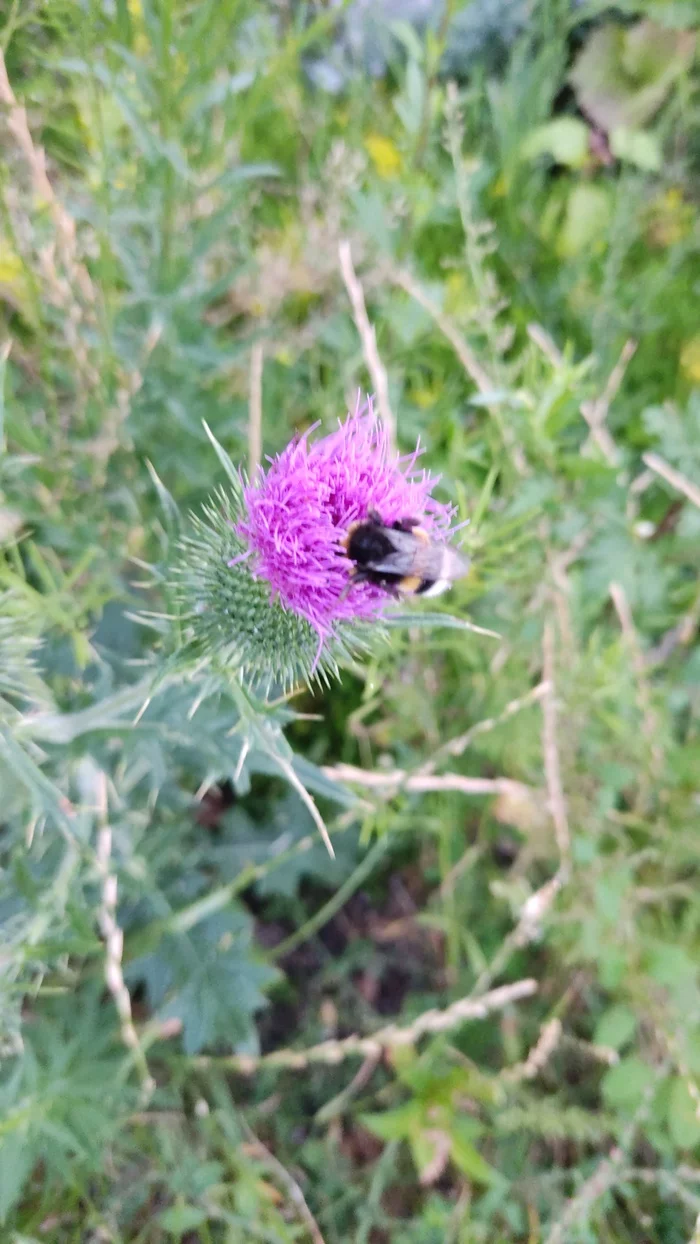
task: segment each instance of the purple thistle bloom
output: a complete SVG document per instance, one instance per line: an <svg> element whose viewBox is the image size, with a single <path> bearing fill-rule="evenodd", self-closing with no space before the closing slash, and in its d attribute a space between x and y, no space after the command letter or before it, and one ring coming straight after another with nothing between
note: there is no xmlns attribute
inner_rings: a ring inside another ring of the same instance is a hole
<svg viewBox="0 0 700 1244"><path fill-rule="evenodd" d="M333 635L335 623L378 617L391 599L383 589L366 582L351 583L352 564L340 543L352 523L366 519L373 509L387 526L409 517L418 519L428 533L446 539L454 510L431 497L436 478L416 467L421 448L402 458L391 452L387 430L374 414L371 399L361 406L359 396L356 410L332 433L311 443L309 438L313 428L296 439L244 488L245 516L238 524L235 532L246 542L252 571L257 578L265 579L282 605L307 619L319 634L319 654L326 639Z"/></svg>

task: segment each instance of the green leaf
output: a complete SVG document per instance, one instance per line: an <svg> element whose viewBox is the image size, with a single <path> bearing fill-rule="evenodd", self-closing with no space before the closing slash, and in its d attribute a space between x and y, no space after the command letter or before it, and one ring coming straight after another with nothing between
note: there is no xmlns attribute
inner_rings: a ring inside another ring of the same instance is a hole
<svg viewBox="0 0 700 1244"><path fill-rule="evenodd" d="M214 435L206 422L202 421L206 433L227 476L230 484L232 485L236 498L240 497L241 491L241 478L229 455L224 449Z"/></svg>
<svg viewBox="0 0 700 1244"><path fill-rule="evenodd" d="M680 1003L697 996L697 962L682 945L658 942L648 950L647 969L655 981L672 991Z"/></svg>
<svg viewBox="0 0 700 1244"><path fill-rule="evenodd" d="M596 1026L593 1036L593 1044L609 1047L618 1051L631 1040L635 1033L637 1022L634 1012L627 1006L620 1004L611 1007L601 1016Z"/></svg>
<svg viewBox="0 0 700 1244"><path fill-rule="evenodd" d="M432 629L438 627L469 631L492 638L501 639L500 634L472 623L467 619L444 613L415 611L417 612L393 612L384 614L382 620L385 625L393 627L414 627L424 629Z"/></svg>
<svg viewBox="0 0 700 1244"><path fill-rule="evenodd" d="M522 147L522 156L527 159L535 158L543 154L549 154L555 162L573 168L580 168L586 163L589 153L589 127L581 120L571 116L562 116L544 125L537 127L526 139Z"/></svg>
<svg viewBox="0 0 700 1244"><path fill-rule="evenodd" d="M697 36L691 31L671 31L646 20L627 28L612 22L593 30L575 62L570 77L580 108L599 128L608 133L622 127L637 130L652 118L662 104L675 80L691 64Z"/></svg>
<svg viewBox="0 0 700 1244"><path fill-rule="evenodd" d="M452 1142L451 1155L453 1162L465 1175L479 1183L488 1184L501 1176L488 1164L471 1142L468 1133L470 1129L462 1127L459 1120L455 1120L450 1129L450 1134Z"/></svg>
<svg viewBox="0 0 700 1244"><path fill-rule="evenodd" d="M679 1148L688 1149L694 1149L700 1142L700 1119L698 1115L698 1107L689 1090L687 1083L681 1076L673 1078L669 1092L667 1121L672 1139Z"/></svg>
<svg viewBox="0 0 700 1244"><path fill-rule="evenodd" d="M146 466L156 489L166 522L166 528L170 531L175 532L179 529L181 521L180 512L171 494L162 482L150 460L146 459Z"/></svg>
<svg viewBox="0 0 700 1244"><path fill-rule="evenodd" d="M419 1132L425 1126L425 1105L418 1099L414 1099L404 1105L391 1110L375 1114L362 1114L359 1119L366 1128L381 1139L387 1141L407 1139Z"/></svg>
<svg viewBox="0 0 700 1244"><path fill-rule="evenodd" d="M609 195L602 186L581 182L572 188L567 198L564 219L557 238L557 252L563 257L576 256L591 246L604 240L610 219L611 211Z"/></svg>
<svg viewBox="0 0 700 1244"><path fill-rule="evenodd" d="M242 908L232 906L203 920L187 934L166 934L156 951L130 963L127 974L130 980L144 980L152 1004L164 1018L178 1018L183 1026L183 1045L186 1053L193 1054L206 1047L219 1046L226 1049L240 1049L255 1041L254 1015L267 1004L264 992L278 977L277 971L259 960L252 943L252 922Z"/></svg>
<svg viewBox="0 0 700 1244"><path fill-rule="evenodd" d="M153 687L154 677L150 675L138 682L123 686L111 696L106 696L93 705L73 713L42 712L33 717L30 724L32 738L56 744L67 744L94 731L107 731L121 723L124 716L130 716L132 725L135 715L149 697Z"/></svg>
<svg viewBox="0 0 700 1244"><path fill-rule="evenodd" d="M410 1136L409 1141L413 1161L419 1176L419 1180L422 1185L429 1185L434 1183L441 1177L450 1158L451 1150L451 1141L448 1133L436 1128L426 1128L426 1130L416 1132Z"/></svg>
<svg viewBox="0 0 700 1244"><path fill-rule="evenodd" d="M59 999L49 1013L36 1017L25 1033L23 1052L11 1060L4 1059L0 1074L0 1217L9 1211L23 1193L23 1185L36 1163L42 1162L44 1185L102 1169L102 1146L111 1139L118 1125L117 1104L127 1109L132 1099L130 1090L120 1083L124 1054L114 1052L112 1024L100 1002L100 990L75 993L66 1001Z"/></svg>
<svg viewBox="0 0 700 1244"><path fill-rule="evenodd" d="M295 755L292 760L293 769L306 789L332 802L348 809L361 807L362 802L359 796L335 780L327 776L322 769L302 756Z"/></svg>
<svg viewBox="0 0 700 1244"><path fill-rule="evenodd" d="M81 823L71 819L64 810L64 798L61 792L42 771L25 749L19 744L10 730L0 725L0 760L4 760L13 774L24 786L28 792L37 813L42 813L71 840L76 839Z"/></svg>
<svg viewBox="0 0 700 1244"><path fill-rule="evenodd" d="M646 131L629 129L622 126L614 129L610 135L610 148L613 155L617 158L632 164L645 171L655 172L660 170L662 163L662 153L659 139L654 135Z"/></svg>
<svg viewBox="0 0 700 1244"><path fill-rule="evenodd" d="M602 1092L606 1104L613 1108L618 1108L630 1113L638 1107L645 1092L654 1079L654 1069L637 1056L633 1055L623 1059L606 1073L602 1082Z"/></svg>
<svg viewBox="0 0 700 1244"><path fill-rule="evenodd" d="M183 1204L170 1207L158 1216L158 1222L162 1229L173 1235L180 1237L189 1231L193 1231L206 1222L208 1215L203 1209L191 1205Z"/></svg>
<svg viewBox="0 0 700 1244"><path fill-rule="evenodd" d="M14 1134L0 1142L0 1223L5 1221L10 1211L21 1197L25 1183L37 1159L38 1154L34 1152L29 1137Z"/></svg>
<svg viewBox="0 0 700 1244"><path fill-rule="evenodd" d="M642 419L645 431L654 441L663 457L689 475L700 477L700 388L692 391L684 410L669 402L659 405L648 406L642 413Z"/></svg>

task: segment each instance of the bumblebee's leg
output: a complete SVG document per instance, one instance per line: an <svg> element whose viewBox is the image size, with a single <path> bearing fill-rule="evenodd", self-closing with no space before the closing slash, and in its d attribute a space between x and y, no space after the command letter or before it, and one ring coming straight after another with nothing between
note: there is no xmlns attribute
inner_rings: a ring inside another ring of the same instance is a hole
<svg viewBox="0 0 700 1244"><path fill-rule="evenodd" d="M340 595L340 601L345 600L353 586L366 580L367 575L363 568L355 566L350 572L350 576Z"/></svg>

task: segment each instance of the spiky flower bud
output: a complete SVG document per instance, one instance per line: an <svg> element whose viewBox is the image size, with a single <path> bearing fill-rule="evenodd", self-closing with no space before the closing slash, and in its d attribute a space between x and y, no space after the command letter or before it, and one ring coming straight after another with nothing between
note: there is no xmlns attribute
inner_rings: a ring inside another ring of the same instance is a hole
<svg viewBox="0 0 700 1244"><path fill-rule="evenodd" d="M352 566L341 543L351 524L376 511L387 526L408 516L416 516L427 531L446 538L453 511L431 497L436 480L416 466L420 448L404 459L391 452L387 435L368 400L326 437L311 440L311 430L293 441L250 481L232 467L218 445L217 451L228 472L228 487L217 492L180 543L181 556L176 575L177 593L189 643L205 657L215 651L219 660L235 667L243 682L290 688L295 682L336 675L342 662L368 648L381 629L381 618L392 598L373 584L351 582Z"/></svg>

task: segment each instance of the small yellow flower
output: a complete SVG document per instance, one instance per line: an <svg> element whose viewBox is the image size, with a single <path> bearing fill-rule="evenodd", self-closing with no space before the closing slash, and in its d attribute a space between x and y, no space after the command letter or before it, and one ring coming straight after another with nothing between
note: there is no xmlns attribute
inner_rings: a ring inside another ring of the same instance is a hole
<svg viewBox="0 0 700 1244"><path fill-rule="evenodd" d="M403 167L403 159L395 144L389 139L377 133L371 133L365 140L364 144L378 174L382 179L389 179L397 175Z"/></svg>
<svg viewBox="0 0 700 1244"><path fill-rule="evenodd" d="M28 324L32 324L34 317L30 286L27 277L23 261L5 241L0 237L0 302L8 305L20 314Z"/></svg>
<svg viewBox="0 0 700 1244"><path fill-rule="evenodd" d="M460 268L450 272L445 283L445 291L444 306L447 313L453 316L458 316L470 309L473 303L473 297L465 273Z"/></svg>
<svg viewBox="0 0 700 1244"><path fill-rule="evenodd" d="M700 384L700 334L697 334L687 341L682 349L680 357L680 365L685 376L693 382Z"/></svg>
<svg viewBox="0 0 700 1244"><path fill-rule="evenodd" d="M437 395L435 391L428 387L420 387L412 391L411 395L412 399L417 406L422 409L427 409L433 406L435 403Z"/></svg>
<svg viewBox="0 0 700 1244"><path fill-rule="evenodd" d="M684 239L692 227L694 216L694 210L691 204L685 200L682 190L678 187L671 187L653 201L650 207L647 235L651 244L662 248L671 247Z"/></svg>
<svg viewBox="0 0 700 1244"><path fill-rule="evenodd" d="M145 27L145 22L143 13L142 0L127 0L127 8L133 25L134 33L134 52L139 56L143 56L147 55L150 46Z"/></svg>

